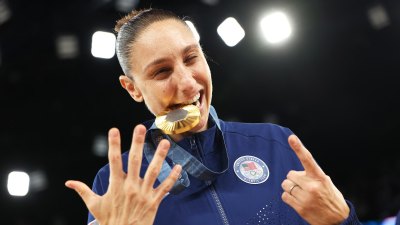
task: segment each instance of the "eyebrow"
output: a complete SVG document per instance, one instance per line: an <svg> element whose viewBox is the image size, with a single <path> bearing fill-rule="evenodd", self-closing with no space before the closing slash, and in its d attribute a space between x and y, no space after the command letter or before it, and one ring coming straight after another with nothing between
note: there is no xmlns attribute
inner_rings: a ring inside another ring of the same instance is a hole
<svg viewBox="0 0 400 225"><path fill-rule="evenodd" d="M167 61L167 58L160 58L158 59L157 59L148 64L145 68L144 71L146 71L152 66L163 63L165 61ZM198 44L192 44L187 46L182 50L182 54L185 54L191 50L195 48L198 49L199 49L199 48Z"/></svg>

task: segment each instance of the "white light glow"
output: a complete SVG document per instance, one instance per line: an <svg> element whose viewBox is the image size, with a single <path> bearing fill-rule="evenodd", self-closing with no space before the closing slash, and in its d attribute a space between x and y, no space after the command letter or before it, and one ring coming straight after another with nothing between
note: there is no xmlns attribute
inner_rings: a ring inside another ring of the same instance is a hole
<svg viewBox="0 0 400 225"><path fill-rule="evenodd" d="M115 5L115 6L118 11L125 12L125 13L129 12L136 7L139 2L139 0L116 0Z"/></svg>
<svg viewBox="0 0 400 225"><path fill-rule="evenodd" d="M226 19L217 27L217 32L222 39L225 43L227 46L232 47L239 43L244 37L245 35L245 31L237 21L234 17L230 17Z"/></svg>
<svg viewBox="0 0 400 225"><path fill-rule="evenodd" d="M98 135L94 137L92 149L94 155L101 157L103 157L107 156L108 150L108 141L107 136L103 135Z"/></svg>
<svg viewBox="0 0 400 225"><path fill-rule="evenodd" d="M383 5L379 4L377 4L368 9L367 14L368 14L368 18L370 23L374 28L378 30L390 25L390 20L387 11Z"/></svg>
<svg viewBox="0 0 400 225"><path fill-rule="evenodd" d="M113 57L115 54L115 44L116 38L114 34L107 32L98 31L93 34L92 39L92 45L91 52L94 57L109 59Z"/></svg>
<svg viewBox="0 0 400 225"><path fill-rule="evenodd" d="M185 21L186 23L189 27L193 33L197 41L201 40L200 39L200 36L198 32L197 31L197 30L192 22L188 20Z"/></svg>
<svg viewBox="0 0 400 225"><path fill-rule="evenodd" d="M56 47L59 58L64 59L69 59L77 57L79 53L79 46L78 39L76 36L72 35L61 35L63 36L59 36L56 40Z"/></svg>
<svg viewBox="0 0 400 225"><path fill-rule="evenodd" d="M290 23L287 17L284 13L280 12L275 12L266 16L261 20L260 24L262 32L265 38L268 42L273 44L282 42L289 38L292 33L292 28Z"/></svg>
<svg viewBox="0 0 400 225"><path fill-rule="evenodd" d="M390 218L386 218L382 221L381 225L395 225L396 223L396 217L388 217Z"/></svg>
<svg viewBox="0 0 400 225"><path fill-rule="evenodd" d="M15 196L24 196L28 194L29 188L30 179L28 174L24 172L18 171L14 171L9 173L8 177L7 188L10 195Z"/></svg>
<svg viewBox="0 0 400 225"><path fill-rule="evenodd" d="M6 1L0 1L0 25L4 23L10 19L12 14L10 9Z"/></svg>

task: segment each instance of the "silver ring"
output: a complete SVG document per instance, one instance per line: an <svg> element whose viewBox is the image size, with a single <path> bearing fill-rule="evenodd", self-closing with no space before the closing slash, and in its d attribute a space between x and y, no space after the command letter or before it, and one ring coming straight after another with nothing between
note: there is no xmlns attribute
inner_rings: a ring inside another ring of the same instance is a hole
<svg viewBox="0 0 400 225"><path fill-rule="evenodd" d="M296 184L292 186L289 191L289 194L292 195L291 193L292 191L295 187L300 187L298 186L300 185Z"/></svg>

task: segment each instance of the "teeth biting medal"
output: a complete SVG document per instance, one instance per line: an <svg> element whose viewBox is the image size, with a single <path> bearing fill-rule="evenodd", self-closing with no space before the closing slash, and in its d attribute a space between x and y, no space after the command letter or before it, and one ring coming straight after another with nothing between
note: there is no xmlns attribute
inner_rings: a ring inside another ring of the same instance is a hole
<svg viewBox="0 0 400 225"><path fill-rule="evenodd" d="M168 134L179 134L188 131L194 127L199 123L200 119L200 112L198 107L190 104L170 111L166 115L157 116L155 120L155 125L165 133Z"/></svg>

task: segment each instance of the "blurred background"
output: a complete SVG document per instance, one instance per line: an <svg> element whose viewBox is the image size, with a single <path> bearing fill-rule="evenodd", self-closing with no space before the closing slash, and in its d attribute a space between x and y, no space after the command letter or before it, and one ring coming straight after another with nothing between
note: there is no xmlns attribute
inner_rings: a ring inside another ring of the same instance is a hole
<svg viewBox="0 0 400 225"><path fill-rule="evenodd" d="M64 187L66 179L77 179L91 185L97 170L107 162L107 130L112 127L119 127L123 136L123 148L127 151L134 125L152 117L143 105L135 103L119 85L118 76L122 73L113 50L115 35L113 28L116 21L132 9L148 7L170 9L193 23L196 28L213 74L214 90L213 104L222 119L246 122L272 122L288 127L299 136L324 170L346 197L354 203L359 217L365 224L377 224L397 213L400 208L400 156L398 143L400 120L399 100L400 96L400 0L299 1L239 0L158 0L150 1L128 0L80 0L56 1L0 0L0 200L1 224L14 225L61 225L86 223L87 210L76 193ZM101 52L110 46L111 51Z"/></svg>

